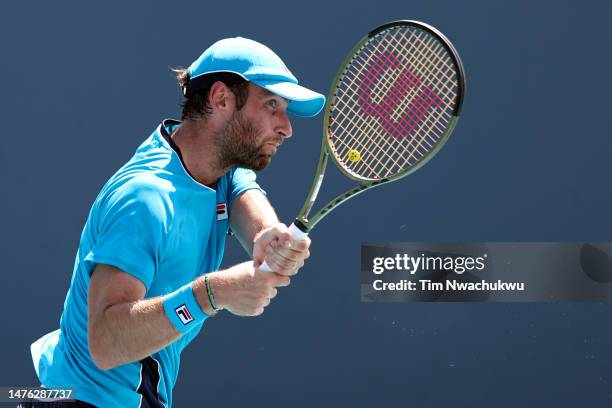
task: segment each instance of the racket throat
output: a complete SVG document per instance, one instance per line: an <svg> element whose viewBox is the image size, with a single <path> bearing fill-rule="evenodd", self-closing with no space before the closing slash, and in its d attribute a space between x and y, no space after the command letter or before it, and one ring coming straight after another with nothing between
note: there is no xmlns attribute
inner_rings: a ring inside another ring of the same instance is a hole
<svg viewBox="0 0 612 408"><path fill-rule="evenodd" d="M295 221L296 226L302 231L307 233L312 227L308 219L309 214L312 209L317 197L324 178L326 168L328 160L328 154L326 153L324 148L322 148L314 179L313 180L311 187L304 204Z"/></svg>

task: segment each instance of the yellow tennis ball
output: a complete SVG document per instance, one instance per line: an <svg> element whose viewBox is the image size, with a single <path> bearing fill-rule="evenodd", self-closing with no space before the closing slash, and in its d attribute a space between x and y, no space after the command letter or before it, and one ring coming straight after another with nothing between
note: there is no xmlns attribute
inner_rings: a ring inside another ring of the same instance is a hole
<svg viewBox="0 0 612 408"><path fill-rule="evenodd" d="M354 163L360 160L360 155L359 151L353 149L349 151L348 156L348 160Z"/></svg>

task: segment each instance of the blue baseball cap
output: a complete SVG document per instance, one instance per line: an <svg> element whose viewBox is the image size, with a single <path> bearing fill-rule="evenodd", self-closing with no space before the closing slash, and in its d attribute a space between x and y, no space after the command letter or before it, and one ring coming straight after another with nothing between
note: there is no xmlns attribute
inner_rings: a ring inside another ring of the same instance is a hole
<svg viewBox="0 0 612 408"><path fill-rule="evenodd" d="M312 117L317 115L322 109L325 103L325 97L320 94L298 84L298 80L289 70L277 54L264 45L255 41L240 37L219 40L208 48L188 69L190 77L188 88L183 90L186 96L198 90L196 84L212 74L230 73L235 74L289 101L287 109L290 113L304 117Z"/></svg>

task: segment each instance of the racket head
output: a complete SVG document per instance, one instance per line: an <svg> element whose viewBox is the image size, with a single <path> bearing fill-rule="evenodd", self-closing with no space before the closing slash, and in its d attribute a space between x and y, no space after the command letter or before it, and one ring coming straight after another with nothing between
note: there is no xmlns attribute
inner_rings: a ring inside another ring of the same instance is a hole
<svg viewBox="0 0 612 408"><path fill-rule="evenodd" d="M333 82L324 114L324 149L341 171L348 177L368 186L399 179L414 172L434 156L444 144L454 129L462 107L465 90L465 74L459 55L452 44L443 34L433 27L421 22L409 20L389 22L373 30L356 45L343 62Z"/></svg>

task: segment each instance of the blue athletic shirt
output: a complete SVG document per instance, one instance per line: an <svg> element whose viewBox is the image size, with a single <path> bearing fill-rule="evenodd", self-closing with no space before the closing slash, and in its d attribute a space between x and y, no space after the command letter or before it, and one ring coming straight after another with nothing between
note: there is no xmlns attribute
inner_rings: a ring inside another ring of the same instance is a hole
<svg viewBox="0 0 612 408"><path fill-rule="evenodd" d="M41 384L47 387L69 387L75 389L74 398L102 407L171 407L172 391L178 375L181 351L199 334L203 323L199 323L175 342L144 360L127 364L105 371L96 368L88 349L87 324L87 296L91 274L96 264L110 264L139 279L146 287L146 298L156 297L173 291L203 274L218 269L223 256L225 239L228 231L228 213L233 199L248 189L259 188L253 171L234 167L217 181L216 185L210 188L194 180L184 166L178 153L169 145L173 142L169 136L180 122L166 119L141 145L133 156L105 185L94 202L82 233L70 286L65 301L59 329L44 336L31 345L31 350L35 368Z"/></svg>

